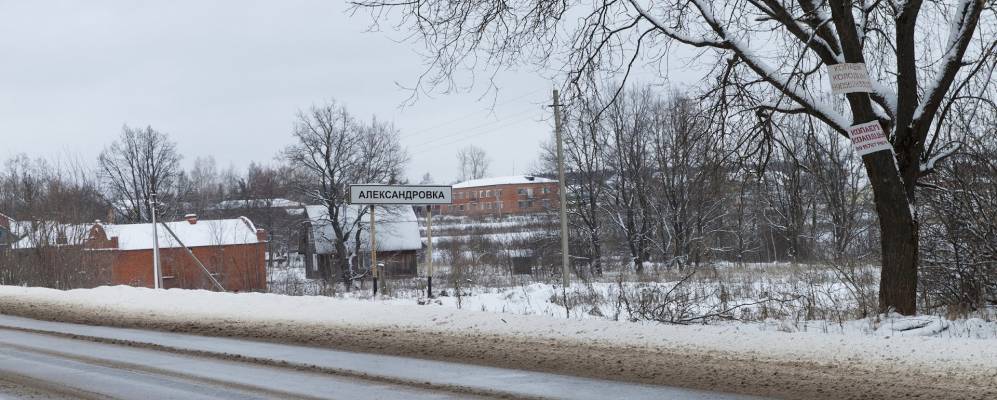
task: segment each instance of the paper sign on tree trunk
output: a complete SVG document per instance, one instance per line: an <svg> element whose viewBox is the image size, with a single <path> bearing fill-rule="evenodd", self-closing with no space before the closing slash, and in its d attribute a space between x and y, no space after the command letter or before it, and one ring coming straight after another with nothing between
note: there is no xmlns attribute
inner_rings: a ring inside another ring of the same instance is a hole
<svg viewBox="0 0 997 400"><path fill-rule="evenodd" d="M879 151L888 150L892 151L892 146L889 142L879 122L874 121L849 127L849 135L856 152L861 156Z"/></svg>
<svg viewBox="0 0 997 400"><path fill-rule="evenodd" d="M873 92L872 85L865 63L843 63L828 66L828 70L833 94L844 94L858 92Z"/></svg>

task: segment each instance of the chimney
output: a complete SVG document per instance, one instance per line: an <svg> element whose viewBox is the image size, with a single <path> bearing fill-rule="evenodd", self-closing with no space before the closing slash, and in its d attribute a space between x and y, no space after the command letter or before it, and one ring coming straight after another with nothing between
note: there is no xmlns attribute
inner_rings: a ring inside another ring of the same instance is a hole
<svg viewBox="0 0 997 400"><path fill-rule="evenodd" d="M188 214L183 217L187 220L189 224L193 225L197 224L198 220L198 218L196 214Z"/></svg>
<svg viewBox="0 0 997 400"><path fill-rule="evenodd" d="M268 236L265 230L260 228L259 227L256 231L257 240L260 242L266 242L268 238Z"/></svg>

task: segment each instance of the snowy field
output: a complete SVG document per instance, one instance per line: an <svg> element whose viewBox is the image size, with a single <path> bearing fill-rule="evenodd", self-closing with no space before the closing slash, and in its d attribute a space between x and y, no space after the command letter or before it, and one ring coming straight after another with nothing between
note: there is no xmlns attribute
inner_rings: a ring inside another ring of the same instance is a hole
<svg viewBox="0 0 997 400"><path fill-rule="evenodd" d="M738 267L728 264L718 266L721 272L704 278L655 282L621 281L575 282L565 293L559 284L536 282L524 277L518 284L480 285L466 284L455 291L449 282L438 278L434 281L437 295L432 299L426 298L424 278L390 281L387 293L382 293L376 302L387 305L425 305L444 308L573 320L603 320L621 323L663 323L681 325L708 325L749 330L868 336L916 336L997 340L997 320L993 311L955 318L932 315L909 317L897 315L863 315L858 303L862 297L856 294L857 289L840 282L833 271L794 267L787 264L754 264ZM300 295L324 294L343 301L371 301L369 283L362 289L346 292L325 288L317 281L306 279L300 269L288 268L273 271L271 282L273 292ZM868 270L862 273L870 275L878 271Z"/></svg>

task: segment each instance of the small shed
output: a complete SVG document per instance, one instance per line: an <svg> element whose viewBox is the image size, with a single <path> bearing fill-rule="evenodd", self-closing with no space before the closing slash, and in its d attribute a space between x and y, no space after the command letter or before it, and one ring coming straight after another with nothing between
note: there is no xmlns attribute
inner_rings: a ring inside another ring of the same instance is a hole
<svg viewBox="0 0 997 400"><path fill-rule="evenodd" d="M404 277L417 275L418 252L423 248L417 218L412 207L405 205L378 206L375 210L375 229L378 263L384 265L383 276L395 276ZM300 236L299 253L304 256L306 276L313 279L324 278L323 273L342 273L335 264L336 254L336 237L327 207L320 205L310 205L305 207L306 218ZM364 206L348 205L343 207L340 220L353 222L361 215L358 227L353 229L346 243L348 255L354 268L365 270L370 267L369 216L365 214ZM359 254L356 251L359 238Z"/></svg>

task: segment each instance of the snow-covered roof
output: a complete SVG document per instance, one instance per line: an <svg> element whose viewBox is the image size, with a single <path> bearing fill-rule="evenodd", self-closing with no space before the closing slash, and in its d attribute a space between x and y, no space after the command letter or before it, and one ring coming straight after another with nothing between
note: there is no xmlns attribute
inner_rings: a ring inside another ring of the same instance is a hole
<svg viewBox="0 0 997 400"><path fill-rule="evenodd" d="M185 221L169 222L165 223L180 239L186 247L194 247L249 244L258 243L255 227L249 219L244 217L236 219L208 220L199 220L195 225ZM118 250L141 250L153 248L152 223L143 224L101 224L108 238L118 237ZM182 246L160 225L157 230L160 248L178 248Z"/></svg>
<svg viewBox="0 0 997 400"><path fill-rule="evenodd" d="M255 199L229 200L223 201L210 208L215 209L230 209L253 208L299 208L305 205L302 203L282 198L275 198L273 199Z"/></svg>
<svg viewBox="0 0 997 400"><path fill-rule="evenodd" d="M419 250L422 244L419 230L418 221L413 208L408 205L386 205L377 207L375 211L377 251L392 251ZM304 208L311 226L316 254L331 254L335 252L335 234L326 207L319 205L309 205ZM361 250L369 251L369 216L364 216L360 222L361 227L365 233L361 234L360 243ZM355 205L344 206L345 215L341 217L345 221L353 221L363 206ZM352 242L354 238L352 234L346 246L351 249L356 245Z"/></svg>
<svg viewBox="0 0 997 400"><path fill-rule="evenodd" d="M30 249L40 247L51 246L82 245L89 236L89 225L83 224L65 224L52 221L36 221L29 223L11 221L10 231L15 238L19 237L16 242L12 243L12 248L19 249Z"/></svg>
<svg viewBox="0 0 997 400"><path fill-rule="evenodd" d="M515 175L511 176L495 177L471 180L458 183L453 185L454 189L501 185L514 184L548 183L558 182L555 180L541 177L537 177L530 175Z"/></svg>

